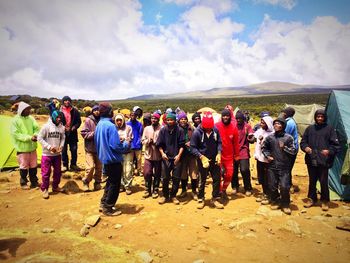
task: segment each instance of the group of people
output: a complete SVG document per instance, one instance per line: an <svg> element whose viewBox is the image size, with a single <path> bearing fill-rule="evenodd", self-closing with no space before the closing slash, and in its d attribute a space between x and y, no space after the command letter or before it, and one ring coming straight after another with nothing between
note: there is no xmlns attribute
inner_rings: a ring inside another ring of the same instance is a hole
<svg viewBox="0 0 350 263"><path fill-rule="evenodd" d="M90 184L94 179L93 190L100 190L102 180L106 181L100 204L100 211L107 216L115 216L122 213L114 207L122 190L131 195L135 165L137 174L143 174L145 181L145 191L142 198L158 198L159 205L170 201L177 205L187 196L188 182L190 178L191 197L197 202L197 209L205 208L205 187L209 173L212 179L211 205L221 210L228 200L227 189L231 184L233 195L239 192L239 182L238 171L242 176L245 196L252 196L249 145L255 143L254 157L256 162L258 180L262 187L262 194L256 200L263 205L271 204L271 209L281 209L286 214L291 214L290 203L290 194L294 189L292 181L292 170L299 147L299 142L297 125L293 118L295 111L290 107L284 109L279 117L274 119L266 112L262 112L259 124L253 129L247 120L247 114L240 111L234 113L232 106L228 105L221 111L221 120L215 123L212 112L193 113L191 125L185 111L168 109L163 113L159 110L144 115L140 107L134 107L128 119L121 113L114 114L111 103L103 102L91 108L91 113L86 118L80 133L84 139L85 155L85 175L83 180L83 191L90 191ZM37 171L36 141L40 142L43 149L41 164L42 182L40 186L44 199L49 198L50 173L53 166L52 192L60 192L61 162L65 170L81 170L77 165L77 155L78 129L81 124L81 118L78 110L72 106L72 100L65 95L60 106L53 102L49 104L50 116L47 123L40 129L34 118L30 114L30 105L23 102L19 103L17 114L13 120L11 132L16 151L20 169L20 184L23 189L39 187ZM335 156L340 150L339 144L335 130L327 124L327 117L324 110L317 110L315 114L315 123L307 128L300 142L300 149L306 153L305 160L309 175L308 202L303 206L310 207L317 203L316 182L320 180L322 209L328 210L329 195L328 182L328 170L332 165ZM71 152L70 167L67 152L68 144ZM29 187L27 176L29 172ZM181 193L177 195L180 187Z"/></svg>

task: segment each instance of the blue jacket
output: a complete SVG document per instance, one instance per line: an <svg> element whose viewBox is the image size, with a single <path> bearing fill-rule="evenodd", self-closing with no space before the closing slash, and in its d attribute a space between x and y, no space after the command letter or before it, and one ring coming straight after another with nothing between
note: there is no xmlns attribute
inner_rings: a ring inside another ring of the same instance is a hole
<svg viewBox="0 0 350 263"><path fill-rule="evenodd" d="M297 125L294 119L290 117L286 119L286 123L285 133L289 134L293 137L294 141L294 146L298 152L299 147L298 136L298 132Z"/></svg>
<svg viewBox="0 0 350 263"><path fill-rule="evenodd" d="M126 124L131 126L132 128L133 138L131 144L131 149L134 150L141 150L142 148L142 144L141 139L143 131L143 127L141 123L138 121L137 120L133 121L129 120Z"/></svg>
<svg viewBox="0 0 350 263"><path fill-rule="evenodd" d="M128 150L129 144L125 141L121 143L116 126L111 122L110 118L106 118L102 117L96 127L94 138L95 143L98 157L103 164L119 163L123 161L122 153Z"/></svg>

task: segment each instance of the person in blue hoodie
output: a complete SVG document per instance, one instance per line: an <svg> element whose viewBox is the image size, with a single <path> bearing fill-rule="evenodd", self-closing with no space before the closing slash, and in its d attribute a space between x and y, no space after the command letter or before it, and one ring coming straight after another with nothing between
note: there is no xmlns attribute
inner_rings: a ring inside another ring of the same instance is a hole
<svg viewBox="0 0 350 263"><path fill-rule="evenodd" d="M122 173L123 169L122 164L123 159L122 154L129 149L129 143L126 141L121 142L117 129L111 119L113 115L113 110L111 104L106 102L99 103L100 120L96 127L94 139L98 157L105 167L107 178L106 184L102 198L101 197L100 209L104 215L111 216L116 216L121 214L121 211L115 209L115 205L118 199Z"/></svg>
<svg viewBox="0 0 350 263"><path fill-rule="evenodd" d="M133 138L131 142L131 150L134 154L134 159L136 159L136 166L137 172L136 174L140 176L141 174L141 168L142 148L142 144L141 139L143 131L143 126L141 122L137 120L138 115L136 110L140 109L134 107L134 111L132 111L130 115L130 119L126 124L132 127L132 130Z"/></svg>

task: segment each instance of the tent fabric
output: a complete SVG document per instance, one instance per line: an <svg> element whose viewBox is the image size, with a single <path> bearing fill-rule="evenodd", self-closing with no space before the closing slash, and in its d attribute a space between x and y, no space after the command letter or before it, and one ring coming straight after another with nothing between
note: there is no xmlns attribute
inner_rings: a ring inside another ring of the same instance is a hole
<svg viewBox="0 0 350 263"><path fill-rule="evenodd" d="M18 164L16 156L16 151L12 143L11 136L10 132L12 119L14 117L4 115L0 115L0 137L2 141L1 145L0 158L0 170L14 168L18 167ZM42 148L39 144L37 150L38 158L39 163L41 158L42 152Z"/></svg>
<svg viewBox="0 0 350 263"><path fill-rule="evenodd" d="M341 151L336 157L333 166L329 171L329 183L330 189L334 190L343 200L350 200L350 184L342 185L341 182L346 183L350 183L349 167L350 163L349 155L350 133L350 91L341 91L335 90L330 94L327 105L326 110L328 117L328 124L332 125L336 130L341 147Z"/></svg>
<svg viewBox="0 0 350 263"><path fill-rule="evenodd" d="M197 112L201 113L208 112L208 111L212 113L217 113L215 110L209 107L204 107L202 108L197 110Z"/></svg>
<svg viewBox="0 0 350 263"><path fill-rule="evenodd" d="M296 121L298 128L298 133L301 135L305 134L304 133L306 128L313 123L314 123L314 114L316 110L320 109L324 109L324 106L318 104L300 105L296 105L286 104L285 107L293 107L295 110L294 120Z"/></svg>

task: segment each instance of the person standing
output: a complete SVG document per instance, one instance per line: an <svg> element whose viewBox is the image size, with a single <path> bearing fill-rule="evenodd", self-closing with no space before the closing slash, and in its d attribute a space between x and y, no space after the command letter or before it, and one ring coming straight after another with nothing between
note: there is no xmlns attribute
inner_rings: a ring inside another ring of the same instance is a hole
<svg viewBox="0 0 350 263"><path fill-rule="evenodd" d="M228 109L224 109L221 114L221 121L215 125L219 132L222 142L221 168L223 179L220 185L220 191L222 195L223 201L228 199L227 195L226 190L232 180L233 172L233 163L239 160L239 150L238 131L236 127L231 120L231 114Z"/></svg>
<svg viewBox="0 0 350 263"><path fill-rule="evenodd" d="M39 131L39 127L35 119L31 115L30 117L31 106L24 102L19 102L18 106L17 115L13 119L11 125L11 136L14 147L17 153L17 160L19 165L20 179L20 185L23 190L27 190L31 188L36 188L40 185L38 183L37 170L37 136ZM27 177L29 172L29 176L30 186L27 185L28 181Z"/></svg>
<svg viewBox="0 0 350 263"><path fill-rule="evenodd" d="M99 106L95 105L92 109L91 113L85 120L84 126L81 130L81 135L84 139L85 153L85 162L86 160L85 169L85 177L82 179L83 183L83 191L89 191L89 184L94 177L94 186L93 190L96 191L101 189L102 173L102 165L97 155L96 150L94 139L95 130L100 117Z"/></svg>
<svg viewBox="0 0 350 263"><path fill-rule="evenodd" d="M201 122L201 117L200 113L196 112L192 115L192 119L193 125L196 129L197 128Z"/></svg>
<svg viewBox="0 0 350 263"><path fill-rule="evenodd" d="M291 215L290 202L290 167L292 163L292 156L296 154L296 150L294 145L293 138L291 135L285 133L286 124L284 118L278 118L273 121L273 125L275 132L266 137L262 147L262 152L269 162L268 167L268 176L269 196L271 200L271 209L275 210L281 207L283 212L288 215ZM278 201L280 196L280 202Z"/></svg>
<svg viewBox="0 0 350 263"><path fill-rule="evenodd" d="M69 169L69 163L67 151L68 151L68 144L70 150L71 156L70 169L74 171L78 171L82 170L77 166L77 155L78 139L78 135L77 131L81 124L81 119L79 111L74 107L72 105L72 99L68 96L64 96L62 99L62 104L60 110L64 116L63 123L65 127L65 131L66 141L62 151L62 160L64 168L63 172L68 171Z"/></svg>
<svg viewBox="0 0 350 263"><path fill-rule="evenodd" d="M147 198L151 196L154 198L157 198L159 194L159 188L161 176L161 172L162 158L161 154L159 150L156 146L157 141L161 127L159 123L160 117L159 113L156 112L152 114L151 121L151 125L145 127L142 137L142 142L145 148L144 155L144 166L143 171L145 182L146 190L142 198Z"/></svg>
<svg viewBox="0 0 350 263"><path fill-rule="evenodd" d="M282 116L286 121L286 125L285 132L293 137L294 141L294 145L298 153L299 147L299 138L297 125L293 117L294 117L295 113L295 109L292 107L288 107L282 110ZM292 157L291 169L290 172L291 173L290 180L291 188L290 190L292 194L297 191L299 191L299 187L295 185L293 185L292 174L292 170L294 166L296 160L297 154Z"/></svg>
<svg viewBox="0 0 350 263"><path fill-rule="evenodd" d="M175 197L178 191L181 175L181 157L184 150L184 132L182 128L177 125L176 120L176 113L171 112L166 115L166 125L159 131L159 135L156 144L161 154L162 158L162 163L164 171L163 186L163 196L159 199L158 203L163 204L171 200L174 204L179 205L179 200ZM172 180L172 188L169 192L169 183L171 178Z"/></svg>
<svg viewBox="0 0 350 263"><path fill-rule="evenodd" d="M190 142L194 129L188 122L187 116L185 112L178 112L178 118L179 126L184 129L185 146L181 161L182 162L181 175L181 185L182 191L180 195L181 198L185 198L187 194L188 177L190 177L191 181L192 198L196 201L198 200L197 188L198 186L198 171L197 158L191 151L190 146Z"/></svg>
<svg viewBox="0 0 350 263"><path fill-rule="evenodd" d="M198 158L198 166L200 178L197 209L203 209L205 205L205 189L206 181L209 171L213 179L213 187L211 203L213 204L215 208L222 209L225 207L219 202L220 196L220 170L221 158L222 144L219 132L214 126L214 121L213 116L211 112L205 112L203 115L202 122L195 130L192 136L190 144L192 153Z"/></svg>
<svg viewBox="0 0 350 263"><path fill-rule="evenodd" d="M237 124L238 133L239 137L239 145L240 149L239 154L239 160L234 162L234 173L232 177L231 185L233 190L233 194L237 194L239 187L238 169L239 169L243 178L243 182L245 191L245 195L248 197L252 195L251 176L250 170L250 166L249 157L250 159L249 143L254 141L253 131L250 125L245 122L245 118L242 112L238 111L235 117Z"/></svg>
<svg viewBox="0 0 350 263"><path fill-rule="evenodd" d="M125 191L127 195L128 195L132 194L131 185L132 187L133 175L133 155L134 157L133 151L132 153L130 149L123 153L123 170L121 184L120 191ZM122 113L118 113L115 117L115 122L118 132L119 137L121 142L127 141L129 144L132 140L132 130L131 126L127 125L125 121L125 117Z"/></svg>
<svg viewBox="0 0 350 263"><path fill-rule="evenodd" d="M327 116L325 110L317 110L314 115L315 122L316 123L307 127L302 137L300 145L302 150L306 153L305 158L305 162L307 166L309 177L308 200L304 207L308 208L315 205L317 202L316 184L319 180L321 188L321 206L323 211L328 211L330 198L329 196L328 175L328 169L332 167L335 155L340 151L340 147L336 132L333 127L327 124Z"/></svg>
<svg viewBox="0 0 350 263"><path fill-rule="evenodd" d="M49 195L48 188L49 190L50 181L51 167L53 167L53 173L52 192L61 192L59 185L61 178L61 152L64 146L65 140L65 128L62 124L62 113L57 110L53 110L50 117L47 122L42 128L38 136L38 140L42 145L43 150L41 162L41 166L42 180L41 189L44 199L48 199Z"/></svg>
<svg viewBox="0 0 350 263"><path fill-rule="evenodd" d="M141 122L137 120L138 114L140 110L140 108L135 106L134 109L135 111L131 112L130 117L130 119L126 124L132 127L132 133L133 137L131 143L131 151L133 154L133 161L135 158L136 162L136 175L141 175L142 150L142 146L141 139L143 131L143 127Z"/></svg>
<svg viewBox="0 0 350 263"><path fill-rule="evenodd" d="M118 199L122 173L122 160L123 162L122 154L129 149L129 144L127 141L121 142L116 127L112 121L113 113L112 104L105 102L99 103L100 120L96 128L94 138L98 157L104 166L106 171L107 179L103 195L100 202L100 207L104 215L111 216L117 216L121 214L121 211L115 209L115 205Z"/></svg>

